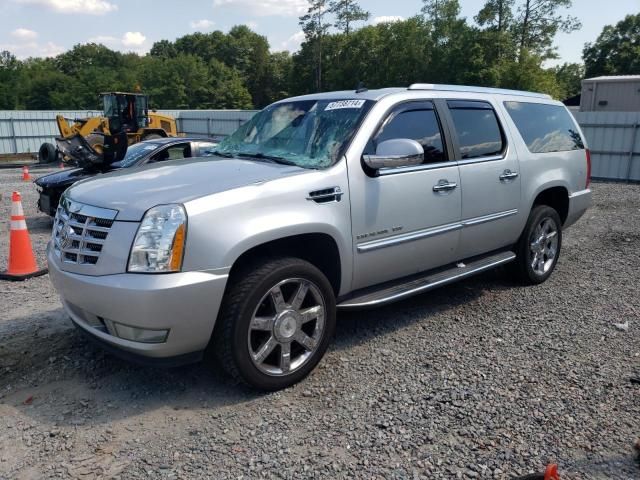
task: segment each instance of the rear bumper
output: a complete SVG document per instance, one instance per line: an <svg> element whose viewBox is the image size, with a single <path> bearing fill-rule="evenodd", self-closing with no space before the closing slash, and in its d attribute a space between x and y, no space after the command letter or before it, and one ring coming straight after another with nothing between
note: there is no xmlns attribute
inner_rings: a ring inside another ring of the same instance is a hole
<svg viewBox="0 0 640 480"><path fill-rule="evenodd" d="M576 192L569 196L569 209L567 218L562 228L567 228L569 227L578 221L592 204L592 192L588 189Z"/></svg>
<svg viewBox="0 0 640 480"><path fill-rule="evenodd" d="M99 276L78 275L61 270L58 257L48 247L48 260L51 280L60 296L65 310L77 326L113 351L120 351L129 358L141 357L151 359L198 357L207 346L212 334L228 276L204 272L187 272L157 275L135 274L122 274ZM113 327L113 322L123 325L140 329L169 331L165 341L158 343L147 343L120 338Z"/></svg>

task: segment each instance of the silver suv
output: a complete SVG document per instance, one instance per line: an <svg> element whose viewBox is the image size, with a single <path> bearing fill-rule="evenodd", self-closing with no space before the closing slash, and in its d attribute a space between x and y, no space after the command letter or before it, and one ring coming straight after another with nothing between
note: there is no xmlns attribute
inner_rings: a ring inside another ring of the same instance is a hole
<svg viewBox="0 0 640 480"><path fill-rule="evenodd" d="M334 331L337 309L370 308L396 301L507 263L516 278L528 284L540 284L551 275L560 254L563 230L578 220L591 203L589 154L581 130L563 105L542 94L481 88L417 84L408 88L324 93L284 100L266 108L219 145L213 157L152 165L130 173L124 170L77 184L67 190L56 215L48 256L51 277L74 324L110 351L149 363L179 364L215 356L231 375L259 389L276 390L300 381L317 365L327 348Z"/></svg>

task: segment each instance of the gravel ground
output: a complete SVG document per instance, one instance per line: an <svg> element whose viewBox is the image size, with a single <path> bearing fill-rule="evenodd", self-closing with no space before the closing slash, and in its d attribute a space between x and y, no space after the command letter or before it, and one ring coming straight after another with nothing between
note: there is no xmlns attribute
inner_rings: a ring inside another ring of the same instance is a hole
<svg viewBox="0 0 640 480"><path fill-rule="evenodd" d="M340 314L335 343L317 370L303 383L284 391L263 396L234 385L220 373L198 366L169 370L141 368L111 357L81 338L67 319L47 276L20 283L0 283L0 478L367 478L509 478L543 469L548 461L558 462L563 479L638 479L640 471L632 446L640 431L640 387L629 379L640 374L640 303L638 293L640 254L640 185L594 184L595 205L575 227L567 231L558 269L545 285L523 288L512 285L500 270L375 311ZM35 211L35 186L21 182L19 170L0 170L0 265L6 265L10 191L21 189L32 239L41 264L51 223ZM628 322L628 331L618 329L614 324Z"/></svg>

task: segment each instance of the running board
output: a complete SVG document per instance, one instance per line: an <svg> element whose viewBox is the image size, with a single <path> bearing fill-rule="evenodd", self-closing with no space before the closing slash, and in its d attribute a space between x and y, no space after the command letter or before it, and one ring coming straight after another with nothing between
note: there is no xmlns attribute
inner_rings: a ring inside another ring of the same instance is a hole
<svg viewBox="0 0 640 480"><path fill-rule="evenodd" d="M355 296L339 303L336 308L343 309L360 309L376 307L397 301L454 282L491 269L514 260L516 256L512 251L506 251L471 260L465 264L459 264L447 269L435 273L431 272L416 278L414 275L410 281L387 283L381 288L374 289L368 288Z"/></svg>

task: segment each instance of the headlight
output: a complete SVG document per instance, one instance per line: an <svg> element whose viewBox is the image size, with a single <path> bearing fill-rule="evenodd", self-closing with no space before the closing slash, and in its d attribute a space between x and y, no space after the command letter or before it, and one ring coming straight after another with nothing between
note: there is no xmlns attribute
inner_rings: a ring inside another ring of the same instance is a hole
<svg viewBox="0 0 640 480"><path fill-rule="evenodd" d="M130 254L128 266L128 272L151 273L157 273L176 272L181 270L186 234L187 217L184 208L180 205L159 205L147 211L138 229Z"/></svg>

